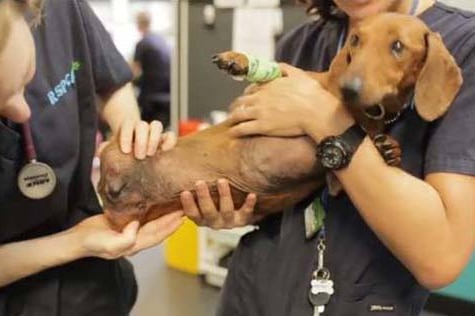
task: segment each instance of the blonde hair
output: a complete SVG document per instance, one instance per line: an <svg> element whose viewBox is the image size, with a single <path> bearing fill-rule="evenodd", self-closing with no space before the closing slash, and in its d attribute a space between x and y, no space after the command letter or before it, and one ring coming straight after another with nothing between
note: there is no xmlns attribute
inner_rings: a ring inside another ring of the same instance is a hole
<svg viewBox="0 0 475 316"><path fill-rule="evenodd" d="M32 17L32 24L37 25L41 18L41 14L44 4L44 0L0 0L0 54L5 46L11 32L12 22L26 13L31 13Z"/></svg>

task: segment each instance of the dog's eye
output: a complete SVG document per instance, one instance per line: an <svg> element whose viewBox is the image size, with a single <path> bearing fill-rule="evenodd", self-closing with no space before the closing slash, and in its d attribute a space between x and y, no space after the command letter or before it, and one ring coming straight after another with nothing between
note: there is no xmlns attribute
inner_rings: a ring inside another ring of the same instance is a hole
<svg viewBox="0 0 475 316"><path fill-rule="evenodd" d="M355 34L353 34L350 39L350 45L353 47L359 46L358 45L360 41L359 36Z"/></svg>
<svg viewBox="0 0 475 316"><path fill-rule="evenodd" d="M397 56L398 56L403 52L404 48L405 48L403 43L401 41L397 40L398 41L393 42L391 46L392 53Z"/></svg>
<svg viewBox="0 0 475 316"><path fill-rule="evenodd" d="M346 57L347 64L349 64L353 61L352 60L351 54L348 53Z"/></svg>
<svg viewBox="0 0 475 316"><path fill-rule="evenodd" d="M135 205L135 207L141 211L145 211L147 206L146 202L137 202Z"/></svg>

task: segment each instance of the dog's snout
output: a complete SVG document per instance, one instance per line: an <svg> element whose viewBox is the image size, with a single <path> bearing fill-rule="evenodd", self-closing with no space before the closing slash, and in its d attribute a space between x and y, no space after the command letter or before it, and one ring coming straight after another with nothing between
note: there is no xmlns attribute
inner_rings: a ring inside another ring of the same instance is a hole
<svg viewBox="0 0 475 316"><path fill-rule="evenodd" d="M105 191L107 198L111 201L117 201L122 193L126 186L126 183L120 173L119 165L115 164L111 164L107 169L104 176L105 184Z"/></svg>
<svg viewBox="0 0 475 316"><path fill-rule="evenodd" d="M124 190L126 186L124 181L118 177L114 177L116 178L111 178L107 179L106 190L107 197L112 201L116 201L118 200L120 196L122 191Z"/></svg>
<svg viewBox="0 0 475 316"><path fill-rule="evenodd" d="M342 95L345 101L349 102L353 102L357 100L360 96L363 84L361 78L357 77L347 80L345 80L341 86L341 89Z"/></svg>

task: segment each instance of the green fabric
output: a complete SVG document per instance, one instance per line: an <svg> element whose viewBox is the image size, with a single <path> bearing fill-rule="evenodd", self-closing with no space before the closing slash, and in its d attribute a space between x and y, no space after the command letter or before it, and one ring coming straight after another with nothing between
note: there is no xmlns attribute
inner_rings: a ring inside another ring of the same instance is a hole
<svg viewBox="0 0 475 316"><path fill-rule="evenodd" d="M312 205L312 208L314 212L314 226L317 233L321 228L322 228L326 214L320 197L319 197L314 200L314 201Z"/></svg>
<svg viewBox="0 0 475 316"><path fill-rule="evenodd" d="M309 239L313 238L318 232L322 228L326 214L320 197L317 197L310 206L306 208L304 213L305 225L305 230L306 238Z"/></svg>
<svg viewBox="0 0 475 316"><path fill-rule="evenodd" d="M273 80L282 76L282 72L281 72L279 64L273 61L269 61L264 59L258 58L252 56L246 55L248 59L249 66L248 73L246 79L251 82L255 82L264 83Z"/></svg>

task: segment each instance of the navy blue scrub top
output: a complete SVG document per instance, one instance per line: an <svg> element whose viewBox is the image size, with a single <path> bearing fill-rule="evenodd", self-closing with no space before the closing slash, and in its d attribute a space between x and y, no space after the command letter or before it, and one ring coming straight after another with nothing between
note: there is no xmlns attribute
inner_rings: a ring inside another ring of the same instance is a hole
<svg viewBox="0 0 475 316"><path fill-rule="evenodd" d="M95 138L98 116L96 108L96 93L104 95L119 88L132 79L132 74L127 64L113 44L109 35L85 1L81 0L48 0L41 25L33 31L37 53L37 73L26 91L26 98L32 110L31 125L39 161L46 163L53 167L58 179L57 187L51 196L42 200L31 200L24 197L18 190L16 178L19 170L25 163L22 139L19 127L5 121L0 122L0 244L14 240L22 240L63 230L89 215L99 212L100 208L90 180L91 167L95 146Z"/></svg>
<svg viewBox="0 0 475 316"><path fill-rule="evenodd" d="M101 211L99 204L90 179L98 117L95 94L106 95L121 87L132 79L132 74L127 64L114 46L110 37L85 0L47 0L42 24L33 32L37 53L37 71L33 81L27 88L26 97L32 111L31 126L39 160L53 167L58 179L58 184L52 195L44 200L35 201L24 198L17 188L16 178L19 170L26 162L19 127L7 121L0 121L0 244L42 236L64 230L85 218ZM131 264L124 259L114 260L104 260L97 258L84 258L65 265L53 268L20 280L0 289L0 316L11 316L15 315L30 316L45 315L90 316L123 316L128 315L136 299L137 289Z"/></svg>
<svg viewBox="0 0 475 316"><path fill-rule="evenodd" d="M243 237L234 255L219 306L218 316L313 316L313 310L308 300L311 276L317 265L317 240L306 240L303 211L312 198L293 209L263 221L257 230ZM347 196L329 199L326 221L327 243L324 261L330 270L335 286L335 293L326 307L324 316L351 316L376 315L410 316L419 314L428 295L428 291L420 286L407 269L389 251L366 224ZM402 166L405 171L419 178L433 172L444 172L471 175L475 175L475 14L437 3L419 16L431 29L441 34L446 45L463 71L464 84L458 96L444 117L430 124L422 120L414 110L407 110L389 132L402 146L403 157ZM343 28L342 22L317 20L301 26L284 37L278 49L277 59L306 70L326 71L336 53L338 40ZM378 306L385 307L387 311L377 311Z"/></svg>

